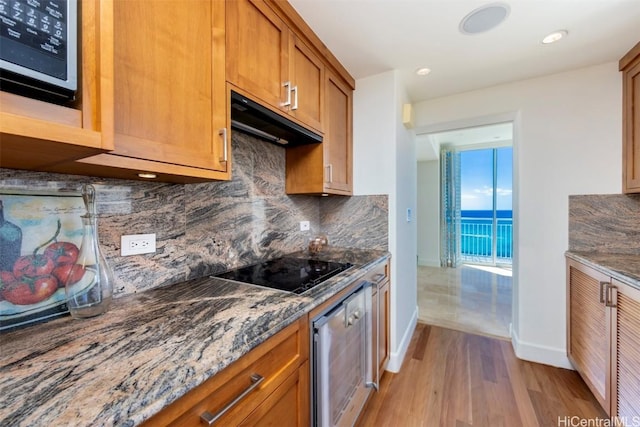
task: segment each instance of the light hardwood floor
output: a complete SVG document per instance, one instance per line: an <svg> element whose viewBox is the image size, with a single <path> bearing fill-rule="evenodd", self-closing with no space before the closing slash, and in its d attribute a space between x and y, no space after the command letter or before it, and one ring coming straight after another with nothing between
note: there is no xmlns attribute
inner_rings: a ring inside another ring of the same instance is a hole
<svg viewBox="0 0 640 427"><path fill-rule="evenodd" d="M444 268L419 266L417 274L419 320L425 323L473 333L501 337L510 337L509 326L511 321L512 293L512 279L510 270L498 268L464 265L454 268Z"/></svg>
<svg viewBox="0 0 640 427"><path fill-rule="evenodd" d="M382 379L379 391L371 397L357 425L361 427L411 426L438 427L513 427L574 425L567 420L600 420L601 424L574 424L579 425L601 425L606 415L576 372L523 361L516 358L510 342L419 323L413 336L401 370L398 374L386 372Z"/></svg>

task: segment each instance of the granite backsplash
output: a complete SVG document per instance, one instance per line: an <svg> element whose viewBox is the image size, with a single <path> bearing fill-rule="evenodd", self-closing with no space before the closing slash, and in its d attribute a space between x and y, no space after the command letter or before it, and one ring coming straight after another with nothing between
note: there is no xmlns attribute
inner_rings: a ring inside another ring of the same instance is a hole
<svg viewBox="0 0 640 427"><path fill-rule="evenodd" d="M569 251L576 252L592 252L640 255L640 195L610 194L612 195L573 195L569 197Z"/></svg>
<svg viewBox="0 0 640 427"><path fill-rule="evenodd" d="M285 195L285 149L235 131L232 140L232 181L194 184L173 184L144 181L122 180L5 169L0 168L0 188L52 189L78 187L83 183L91 183L96 187L100 240L107 259L115 273L115 297L210 274L306 248L309 238L319 233L328 235L330 245L351 248L388 250L388 199L386 195L342 197L292 196ZM120 257L120 235L125 234L156 233L157 253ZM307 232L297 231L301 220L310 220L311 230Z"/></svg>

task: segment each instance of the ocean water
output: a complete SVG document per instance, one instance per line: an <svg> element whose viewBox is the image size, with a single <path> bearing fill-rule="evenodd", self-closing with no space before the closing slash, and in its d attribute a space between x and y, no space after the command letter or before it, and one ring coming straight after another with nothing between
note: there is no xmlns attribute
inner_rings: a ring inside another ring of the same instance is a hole
<svg viewBox="0 0 640 427"><path fill-rule="evenodd" d="M467 256L492 257L492 211L480 210L461 210L461 254ZM513 254L513 222L511 210L498 210L496 213L497 218L496 253L497 258L512 258Z"/></svg>

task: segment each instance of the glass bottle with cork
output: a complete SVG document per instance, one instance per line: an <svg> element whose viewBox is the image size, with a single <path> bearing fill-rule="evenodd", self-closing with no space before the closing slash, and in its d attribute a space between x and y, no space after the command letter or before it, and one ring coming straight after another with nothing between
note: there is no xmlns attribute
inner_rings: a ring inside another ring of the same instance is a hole
<svg viewBox="0 0 640 427"><path fill-rule="evenodd" d="M95 203L95 188L91 185L85 184L81 190L87 213L81 216L83 227L83 238L77 260L65 283L65 290L67 303L71 316L78 319L92 317L105 313L109 308L112 300L113 274L100 248L98 236L97 219Z"/></svg>

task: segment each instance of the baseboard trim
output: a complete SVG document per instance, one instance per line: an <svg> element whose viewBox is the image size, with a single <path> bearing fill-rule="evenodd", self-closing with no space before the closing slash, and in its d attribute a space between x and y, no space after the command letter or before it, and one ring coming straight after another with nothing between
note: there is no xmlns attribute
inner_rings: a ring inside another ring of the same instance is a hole
<svg viewBox="0 0 640 427"><path fill-rule="evenodd" d="M543 346L520 340L519 336L515 330L511 330L512 344L516 356L520 359L557 367L574 370L566 354L566 350L551 347Z"/></svg>
<svg viewBox="0 0 640 427"><path fill-rule="evenodd" d="M391 352L389 361L385 370L395 373L399 372L401 367L409 345L417 324L418 316L418 307L416 306L408 326L403 335L397 350Z"/></svg>
<svg viewBox="0 0 640 427"><path fill-rule="evenodd" d="M419 258L418 261L418 265L422 266L433 267L440 267L440 260L425 258Z"/></svg>

